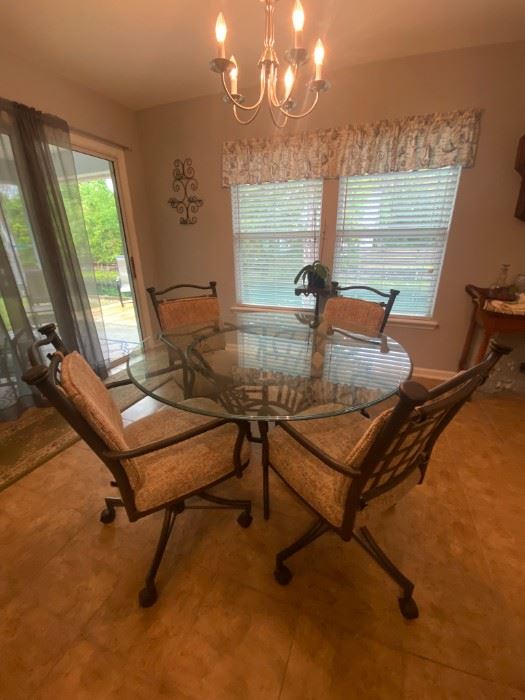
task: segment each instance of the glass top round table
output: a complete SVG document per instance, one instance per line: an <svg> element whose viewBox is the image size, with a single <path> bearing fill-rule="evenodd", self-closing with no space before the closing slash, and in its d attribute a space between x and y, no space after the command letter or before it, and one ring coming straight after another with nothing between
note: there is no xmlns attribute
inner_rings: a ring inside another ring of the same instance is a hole
<svg viewBox="0 0 525 700"><path fill-rule="evenodd" d="M222 419L260 421L299 420L327 417L364 409L393 395L403 381L410 377L412 370L411 358L398 342L387 336L370 337L331 328L321 319L316 328L312 326L312 317L305 314L242 312L237 315L233 323L221 322L180 327L175 331L146 340L130 354L127 365L128 373L134 384L146 394L172 407Z"/></svg>

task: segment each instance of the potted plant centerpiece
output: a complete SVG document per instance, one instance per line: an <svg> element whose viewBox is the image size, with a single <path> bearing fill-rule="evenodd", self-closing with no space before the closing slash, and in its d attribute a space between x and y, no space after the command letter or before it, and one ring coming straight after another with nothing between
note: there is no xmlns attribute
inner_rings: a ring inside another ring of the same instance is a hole
<svg viewBox="0 0 525 700"><path fill-rule="evenodd" d="M324 289L329 279L330 273L330 269L319 261L321 260L316 260L312 263L304 266L297 274L293 283L297 285L300 279L305 289L311 290Z"/></svg>

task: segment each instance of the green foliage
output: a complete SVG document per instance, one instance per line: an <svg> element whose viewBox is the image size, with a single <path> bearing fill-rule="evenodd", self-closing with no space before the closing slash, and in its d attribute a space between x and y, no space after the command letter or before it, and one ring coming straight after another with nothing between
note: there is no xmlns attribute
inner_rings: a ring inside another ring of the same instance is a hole
<svg viewBox="0 0 525 700"><path fill-rule="evenodd" d="M0 193L0 205L9 229L13 237L22 267L38 265L29 226L26 216L24 204L18 188L14 186L5 186Z"/></svg>
<svg viewBox="0 0 525 700"><path fill-rule="evenodd" d="M97 294L101 296L118 297L117 275L116 271L108 270L95 269L94 272Z"/></svg>
<svg viewBox="0 0 525 700"><path fill-rule="evenodd" d="M87 232L92 262L110 264L115 263L116 256L122 254L122 242L119 218L115 196L103 179L80 182L79 186L83 215ZM14 240L22 267L32 267L38 265L23 201L18 188L10 187L0 192L2 210ZM75 235L77 230L75 212L67 192L61 188L77 251L80 243Z"/></svg>
<svg viewBox="0 0 525 700"><path fill-rule="evenodd" d="M114 263L116 256L122 254L122 242L118 212L114 193L108 188L104 179L79 182L80 193L84 218L90 246L92 259L96 263Z"/></svg>
<svg viewBox="0 0 525 700"><path fill-rule="evenodd" d="M316 286L323 287L328 279L330 274L330 269L319 261L321 260L316 260L311 264L305 265L297 274L294 280L294 284L297 284L300 278L304 286Z"/></svg>

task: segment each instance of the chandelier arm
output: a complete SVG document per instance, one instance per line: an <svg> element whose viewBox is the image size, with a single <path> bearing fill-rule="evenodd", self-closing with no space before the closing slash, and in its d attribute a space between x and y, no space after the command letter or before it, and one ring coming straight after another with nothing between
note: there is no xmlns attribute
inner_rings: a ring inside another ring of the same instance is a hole
<svg viewBox="0 0 525 700"><path fill-rule="evenodd" d="M234 116L237 122L242 125L247 125L254 121L258 114L261 108L262 104L261 102L255 109L255 111L248 118L244 120L239 117L237 109L237 104L233 105L233 110Z"/></svg>
<svg viewBox="0 0 525 700"><path fill-rule="evenodd" d="M260 107L264 97L266 86L266 76L264 66L261 67L260 84L260 94L258 100L252 105L246 106L237 101L230 91L226 82L224 72L221 76L223 87L230 101L234 106L246 111L252 111Z"/></svg>
<svg viewBox="0 0 525 700"><path fill-rule="evenodd" d="M290 93L281 100L278 99L277 90L277 69L273 70L269 80L269 88L272 84L272 102L273 106L279 109L285 105L285 103L292 99L293 94L296 86L297 81L298 69L297 65L292 66L293 69L294 79Z"/></svg>
<svg viewBox="0 0 525 700"><path fill-rule="evenodd" d="M270 92L268 92L267 97L269 110L272 121L275 126L280 129L284 128L286 126L288 119L286 115L285 115L283 123L279 123L274 112L274 107L271 99ZM283 110L279 108L279 112L283 113Z"/></svg>
<svg viewBox="0 0 525 700"><path fill-rule="evenodd" d="M282 107L279 108L282 114L283 114L287 117L294 119L300 119L305 117L309 115L313 111L317 104L319 99L319 92L316 93L313 104L305 111L299 114L293 114L289 112Z"/></svg>

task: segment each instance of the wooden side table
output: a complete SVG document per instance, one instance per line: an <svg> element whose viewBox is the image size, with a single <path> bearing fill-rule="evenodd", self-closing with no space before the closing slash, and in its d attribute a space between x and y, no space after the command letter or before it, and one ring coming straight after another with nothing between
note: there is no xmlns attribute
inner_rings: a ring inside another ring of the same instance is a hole
<svg viewBox="0 0 525 700"><path fill-rule="evenodd" d="M465 289L473 301L473 308L468 330L460 360L458 370L465 369L474 337L476 326L480 326L483 331L483 338L475 360L476 364L482 360L487 350L491 337L497 333L506 333L510 334L517 333L525 334L525 315L514 315L484 310L485 303L488 297L489 289L477 287L473 285L467 285Z"/></svg>

